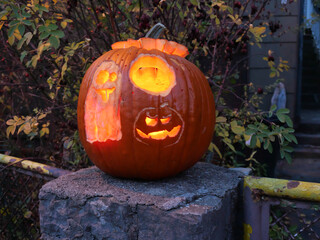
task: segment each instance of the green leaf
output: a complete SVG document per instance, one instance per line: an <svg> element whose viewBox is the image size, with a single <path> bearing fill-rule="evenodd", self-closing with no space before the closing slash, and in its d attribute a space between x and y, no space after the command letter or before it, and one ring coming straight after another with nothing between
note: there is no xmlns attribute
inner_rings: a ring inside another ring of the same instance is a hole
<svg viewBox="0 0 320 240"><path fill-rule="evenodd" d="M18 20L14 20L12 21L7 25L10 27L12 27L17 25L21 22Z"/></svg>
<svg viewBox="0 0 320 240"><path fill-rule="evenodd" d="M234 152L236 152L234 146L230 143L226 140L228 139L223 139L222 141Z"/></svg>
<svg viewBox="0 0 320 240"><path fill-rule="evenodd" d="M286 114L290 113L290 110L286 108L282 108L282 109L277 110L277 115L278 113L281 114Z"/></svg>
<svg viewBox="0 0 320 240"><path fill-rule="evenodd" d="M256 133L256 130L251 129L247 129L245 132L246 135L252 135Z"/></svg>
<svg viewBox="0 0 320 240"><path fill-rule="evenodd" d="M13 27L9 28L8 33L8 37L11 37L16 29L17 29L18 25L14 25Z"/></svg>
<svg viewBox="0 0 320 240"><path fill-rule="evenodd" d="M294 148L290 146L287 146L283 147L284 151L287 152L292 153L294 150Z"/></svg>
<svg viewBox="0 0 320 240"><path fill-rule="evenodd" d="M293 141L292 137L293 135L286 133L281 134L283 135L285 139L289 142L292 142Z"/></svg>
<svg viewBox="0 0 320 240"><path fill-rule="evenodd" d="M258 127L252 124L250 124L249 123L248 128L251 129L258 131Z"/></svg>
<svg viewBox="0 0 320 240"><path fill-rule="evenodd" d="M193 5L198 6L198 1L196 0L190 0L190 1Z"/></svg>
<svg viewBox="0 0 320 240"><path fill-rule="evenodd" d="M42 40L48 37L50 34L49 32L42 32L39 37L40 40Z"/></svg>
<svg viewBox="0 0 320 240"><path fill-rule="evenodd" d="M295 129L291 128L286 128L287 132L290 133L294 133L295 131Z"/></svg>
<svg viewBox="0 0 320 240"><path fill-rule="evenodd" d="M284 156L285 158L289 164L292 163L292 158L290 154L288 153L284 153Z"/></svg>
<svg viewBox="0 0 320 240"><path fill-rule="evenodd" d="M1 19L6 16L8 15L10 10L8 9L1 11L0 14L0 19ZM9 8L10 8L10 7L9 6Z"/></svg>
<svg viewBox="0 0 320 240"><path fill-rule="evenodd" d="M49 10L45 7L38 4L34 5L41 11L45 12L49 12Z"/></svg>
<svg viewBox="0 0 320 240"><path fill-rule="evenodd" d="M60 43L59 39L57 37L53 36L52 35L49 39L49 41L52 47L54 47L56 49L59 47Z"/></svg>
<svg viewBox="0 0 320 240"><path fill-rule="evenodd" d="M18 27L18 29L20 33L21 36L23 36L25 32L25 26L22 24L21 23Z"/></svg>
<svg viewBox="0 0 320 240"><path fill-rule="evenodd" d="M286 122L288 126L292 128L293 127L293 123L291 119L288 115L285 115L285 122Z"/></svg>
<svg viewBox="0 0 320 240"><path fill-rule="evenodd" d="M51 35L53 35L59 38L63 38L65 35L63 31L59 30L53 30L52 32L51 30Z"/></svg>
<svg viewBox="0 0 320 240"><path fill-rule="evenodd" d="M267 150L270 144L270 141L269 140L265 140L264 143L264 147L263 145L264 150Z"/></svg>
<svg viewBox="0 0 320 240"><path fill-rule="evenodd" d="M47 26L43 25L39 27L39 32L47 32L48 30Z"/></svg>
<svg viewBox="0 0 320 240"><path fill-rule="evenodd" d="M28 53L27 51L23 51L21 54L20 59L21 62L23 62L23 60Z"/></svg>
<svg viewBox="0 0 320 240"><path fill-rule="evenodd" d="M30 18L31 16L32 15L28 13L23 10L21 13L22 16L26 18Z"/></svg>
<svg viewBox="0 0 320 240"><path fill-rule="evenodd" d="M30 26L33 24L30 20L22 20L22 21L25 25Z"/></svg>
<svg viewBox="0 0 320 240"><path fill-rule="evenodd" d="M73 145L73 141L71 140L70 140L67 145L66 148L67 149L68 149Z"/></svg>
<svg viewBox="0 0 320 240"><path fill-rule="evenodd" d="M256 147L257 143L257 136L256 135L252 135L251 138L249 147L252 148Z"/></svg>
<svg viewBox="0 0 320 240"><path fill-rule="evenodd" d="M220 151L216 145L214 144L213 143L213 147L216 153L219 155L220 159L222 159L222 155Z"/></svg>
<svg viewBox="0 0 320 240"><path fill-rule="evenodd" d="M46 27L51 30L54 30L58 29L58 26L54 24L50 23L52 24L50 24Z"/></svg>
<svg viewBox="0 0 320 240"><path fill-rule="evenodd" d="M280 122L285 123L285 117L286 115L279 113L278 114L278 110L276 114L276 115Z"/></svg>
<svg viewBox="0 0 320 240"><path fill-rule="evenodd" d="M17 48L19 51L26 40L26 38L24 37L20 39L17 45Z"/></svg>
<svg viewBox="0 0 320 240"><path fill-rule="evenodd" d="M24 214L24 218L25 218L29 219L32 215L32 212L30 211L26 211Z"/></svg>
<svg viewBox="0 0 320 240"><path fill-rule="evenodd" d="M268 148L269 153L272 153L273 151L273 147L271 143L270 145L269 143Z"/></svg>
<svg viewBox="0 0 320 240"><path fill-rule="evenodd" d="M293 135L291 135L292 141L296 144L298 144L298 142L295 136Z"/></svg>
<svg viewBox="0 0 320 240"><path fill-rule="evenodd" d="M277 109L277 105L275 104L271 106L269 111L273 112Z"/></svg>

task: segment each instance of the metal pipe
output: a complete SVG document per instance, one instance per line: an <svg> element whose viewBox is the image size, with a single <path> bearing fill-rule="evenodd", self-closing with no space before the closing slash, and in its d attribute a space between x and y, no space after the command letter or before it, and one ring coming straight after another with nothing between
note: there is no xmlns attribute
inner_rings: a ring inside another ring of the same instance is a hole
<svg viewBox="0 0 320 240"><path fill-rule="evenodd" d="M71 171L61 169L50 166L43 164L15 157L10 156L8 155L0 154L0 163L2 163L6 165L10 165L24 169L34 171L44 175L47 175L52 176L57 178L58 177L71 173Z"/></svg>
<svg viewBox="0 0 320 240"><path fill-rule="evenodd" d="M279 179L261 177L245 176L244 179L244 187L249 187L252 192L258 193L261 195L265 195L283 198L284 197L295 199L320 202L320 184L318 183L300 181Z"/></svg>

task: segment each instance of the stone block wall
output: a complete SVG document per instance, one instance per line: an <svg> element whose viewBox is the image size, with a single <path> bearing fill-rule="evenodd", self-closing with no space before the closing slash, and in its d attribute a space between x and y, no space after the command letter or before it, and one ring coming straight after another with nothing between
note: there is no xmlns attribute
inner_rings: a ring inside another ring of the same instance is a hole
<svg viewBox="0 0 320 240"><path fill-rule="evenodd" d="M162 240L217 239L236 239L235 235L238 228L236 221L237 216L240 211L238 192L242 174L236 171L229 170L206 163L197 163L194 167L175 177L158 181L138 181L114 178L102 172L95 167L84 169L68 175L63 176L44 185L39 194L40 202L40 219L42 239L116 239Z"/></svg>

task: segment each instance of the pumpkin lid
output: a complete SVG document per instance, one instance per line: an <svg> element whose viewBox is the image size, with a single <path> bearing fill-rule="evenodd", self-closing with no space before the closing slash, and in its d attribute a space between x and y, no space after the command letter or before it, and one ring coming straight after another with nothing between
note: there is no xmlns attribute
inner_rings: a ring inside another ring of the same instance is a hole
<svg viewBox="0 0 320 240"><path fill-rule="evenodd" d="M187 47L184 46L173 41L169 41L164 39L142 38L138 40L129 39L126 41L122 41L112 44L112 49L117 49L133 47L142 48L147 50L156 49L160 51L171 55L175 55L183 57L187 56L189 53Z"/></svg>

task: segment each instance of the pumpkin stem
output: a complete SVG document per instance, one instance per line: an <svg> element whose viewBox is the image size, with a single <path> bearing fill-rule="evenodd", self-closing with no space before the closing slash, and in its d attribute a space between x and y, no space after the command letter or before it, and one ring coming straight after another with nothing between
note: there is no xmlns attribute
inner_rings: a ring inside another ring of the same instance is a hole
<svg viewBox="0 0 320 240"><path fill-rule="evenodd" d="M158 23L152 27L147 33L145 37L148 38L155 38L155 39L160 37L166 28L162 23Z"/></svg>

